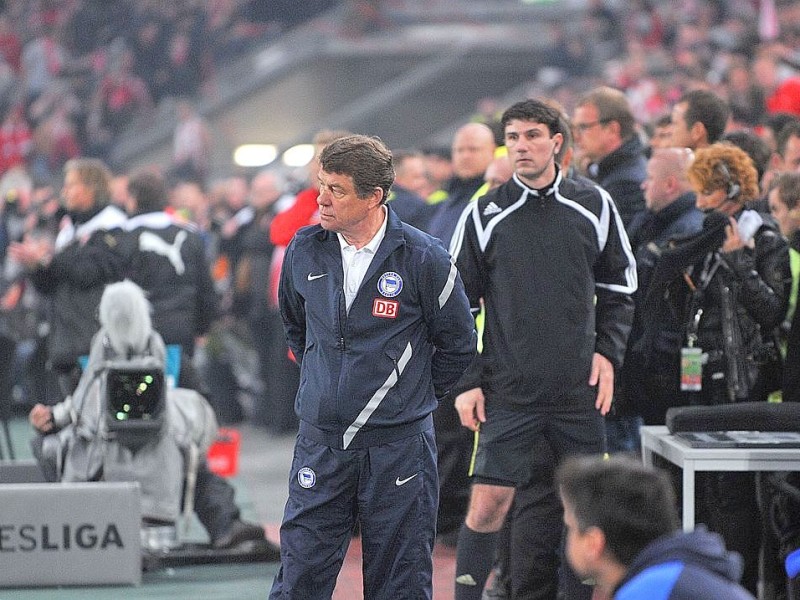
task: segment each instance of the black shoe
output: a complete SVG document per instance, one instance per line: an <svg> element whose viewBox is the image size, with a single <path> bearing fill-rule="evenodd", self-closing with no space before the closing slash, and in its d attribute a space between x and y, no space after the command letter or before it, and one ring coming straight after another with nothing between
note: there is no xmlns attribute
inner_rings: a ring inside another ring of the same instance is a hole
<svg viewBox="0 0 800 600"><path fill-rule="evenodd" d="M236 519L227 530L212 541L212 547L216 549L229 549L247 541L258 541L265 540L265 533L263 528L259 525L243 521Z"/></svg>

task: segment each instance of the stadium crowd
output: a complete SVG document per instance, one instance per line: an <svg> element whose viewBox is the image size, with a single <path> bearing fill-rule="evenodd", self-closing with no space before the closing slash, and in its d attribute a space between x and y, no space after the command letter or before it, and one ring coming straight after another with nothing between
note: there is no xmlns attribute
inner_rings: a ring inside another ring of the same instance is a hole
<svg viewBox="0 0 800 600"><path fill-rule="evenodd" d="M0 172L24 163L33 177L42 182L58 176L65 161L78 155L105 158L120 133L138 119L146 121L164 99L214 95L215 76L224 66L257 43L270 41L289 28L337 4L332 0L317 0L299 5L286 2L259 2L250 0L139 2L84 0L39 0L32 2L9 0L0 5L0 111L2 122Z"/></svg>

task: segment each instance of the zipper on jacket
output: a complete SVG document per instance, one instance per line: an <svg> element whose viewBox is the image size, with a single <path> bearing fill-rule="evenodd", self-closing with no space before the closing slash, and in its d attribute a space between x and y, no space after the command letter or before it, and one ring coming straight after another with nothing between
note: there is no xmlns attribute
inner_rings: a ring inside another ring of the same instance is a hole
<svg viewBox="0 0 800 600"><path fill-rule="evenodd" d="M344 366L346 348L345 323L347 316L344 294L341 287L336 294L338 335L336 344L340 352L339 359L339 372L337 377L334 401L335 408L334 413L334 420L341 425L345 425L342 421L342 416L344 412L342 405L342 392L343 378L345 377Z"/></svg>
<svg viewBox="0 0 800 600"><path fill-rule="evenodd" d="M345 352L346 348L346 342L344 332L344 323L347 318L347 314L345 304L344 294L340 291L337 296L338 325L339 333L338 346L341 352Z"/></svg>

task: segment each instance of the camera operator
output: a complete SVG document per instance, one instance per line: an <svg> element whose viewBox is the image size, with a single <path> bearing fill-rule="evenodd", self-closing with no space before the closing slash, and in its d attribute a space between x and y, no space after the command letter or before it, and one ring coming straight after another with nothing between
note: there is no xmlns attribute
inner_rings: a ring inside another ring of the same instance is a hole
<svg viewBox="0 0 800 600"><path fill-rule="evenodd" d="M155 367L154 372L164 372L166 352L162 337L151 327L150 306L141 288L129 280L108 285L99 305L100 329L93 341L88 363L74 393L61 403L52 407L38 404L30 411L29 421L43 435L34 440L34 452L47 478L54 481L92 481L111 478L110 473L132 473L142 486L143 517L154 522L174 521L179 513L185 469L185 457L192 444L200 448L216 433L216 422L206 401L194 391L180 388L166 391L166 409L164 413L154 411L153 415L165 414L165 424L155 435L137 443L133 450L123 447L126 443L109 435L109 425L102 407L105 401L103 376L110 366L124 364ZM248 540L264 540L264 531L260 526L242 521L234 499L234 490L229 484L209 471L205 461L200 460L197 466L197 479L194 509L216 549L232 548ZM280 551L275 546L272 558L277 560Z"/></svg>

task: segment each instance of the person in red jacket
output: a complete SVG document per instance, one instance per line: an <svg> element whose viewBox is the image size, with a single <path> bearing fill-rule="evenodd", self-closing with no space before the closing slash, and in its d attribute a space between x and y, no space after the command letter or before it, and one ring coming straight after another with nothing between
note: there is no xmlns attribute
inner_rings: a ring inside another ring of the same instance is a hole
<svg viewBox="0 0 800 600"><path fill-rule="evenodd" d="M782 77L779 66L781 48L774 48L762 52L753 64L753 71L757 82L764 90L766 94L765 102L767 113L772 114L784 112L800 116L800 77L794 76Z"/></svg>
<svg viewBox="0 0 800 600"><path fill-rule="evenodd" d="M269 298L271 306L278 307L277 294L280 271L285 249L296 232L302 227L313 224L318 222L318 210L317 199L318 195L317 176L319 169L319 157L324 147L337 139L351 135L350 132L339 130L322 130L314 136L315 154L308 166L309 186L298 193L293 204L287 209L275 215L270 226L270 240L275 247L271 264Z"/></svg>
<svg viewBox="0 0 800 600"><path fill-rule="evenodd" d="M319 168L319 162L318 158L325 146L337 139L351 135L349 131L323 130L316 134L313 141L315 148L315 154L308 166L309 187L298 193L294 203L286 210L276 215L272 222L270 229L270 239L275 246L287 246L298 229L304 226L316 223L318 219L316 215L318 210L317 199L318 194L317 175Z"/></svg>

